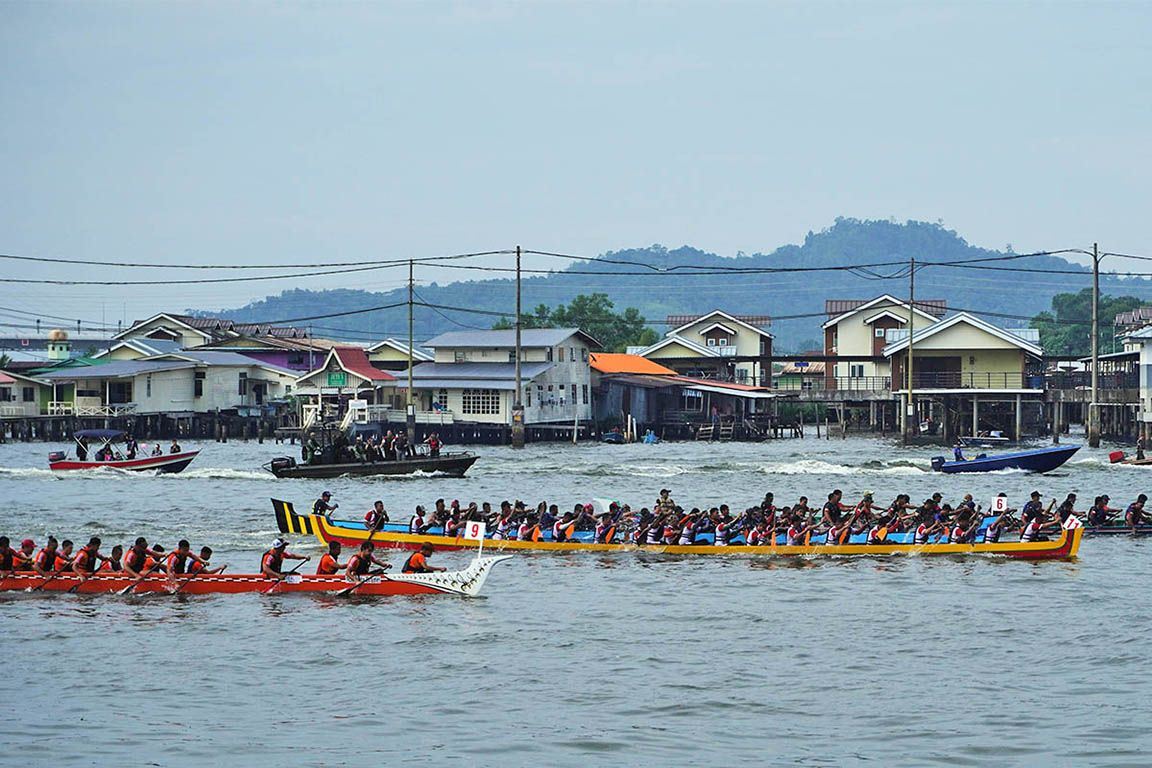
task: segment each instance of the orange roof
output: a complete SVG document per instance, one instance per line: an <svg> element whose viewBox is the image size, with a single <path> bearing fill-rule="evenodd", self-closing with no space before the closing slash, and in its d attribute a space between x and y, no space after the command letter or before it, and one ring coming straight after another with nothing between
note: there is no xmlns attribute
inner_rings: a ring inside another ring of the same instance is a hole
<svg viewBox="0 0 1152 768"><path fill-rule="evenodd" d="M640 356L620 353L591 353L590 358L590 367L601 373L612 373L654 375L675 375L676 372L657 363Z"/></svg>

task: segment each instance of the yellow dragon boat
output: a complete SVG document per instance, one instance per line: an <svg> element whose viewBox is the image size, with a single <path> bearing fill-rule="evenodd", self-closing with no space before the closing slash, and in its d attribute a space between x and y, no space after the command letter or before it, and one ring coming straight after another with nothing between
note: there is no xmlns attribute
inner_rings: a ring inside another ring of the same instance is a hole
<svg viewBox="0 0 1152 768"><path fill-rule="evenodd" d="M611 552L642 552L676 555L694 555L771 557L943 555L954 556L980 555L1034 560L1075 558L1079 549L1084 528L1061 529L1059 536L1049 541L982 543L940 543L916 544L887 541L878 544L856 543L831 545L813 544L794 546L775 544L760 546L731 545L723 546L697 544L693 545L614 543L598 543L591 541L527 541L485 538L484 548L501 551L574 552L602 553ZM321 515L296 513L289 502L271 499L281 533L314 536L322 543L337 541L344 545L357 546L368 540L385 547L401 549L417 549L426 542L447 550L467 548L476 544L460 537L445 536L433 529L424 534L409 533L401 526L390 524L374 533L363 524L355 521L332 521Z"/></svg>

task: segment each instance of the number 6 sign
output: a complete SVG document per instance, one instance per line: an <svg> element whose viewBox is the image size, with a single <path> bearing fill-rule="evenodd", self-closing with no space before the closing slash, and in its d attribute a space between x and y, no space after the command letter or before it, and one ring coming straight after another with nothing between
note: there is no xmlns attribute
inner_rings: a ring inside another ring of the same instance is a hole
<svg viewBox="0 0 1152 768"><path fill-rule="evenodd" d="M1001 514L1007 511L1009 507L1009 501L1007 497L1002 496L998 496L993 499L991 507L991 511L997 514Z"/></svg>

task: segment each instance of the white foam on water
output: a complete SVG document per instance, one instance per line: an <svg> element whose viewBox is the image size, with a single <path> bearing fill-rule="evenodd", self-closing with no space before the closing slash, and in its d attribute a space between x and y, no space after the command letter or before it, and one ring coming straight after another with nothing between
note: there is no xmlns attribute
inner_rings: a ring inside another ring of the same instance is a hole
<svg viewBox="0 0 1152 768"><path fill-rule="evenodd" d="M928 471L927 467L923 468L904 462L889 465L882 462L873 462L874 466L848 466L815 459L804 459L793 462L759 465L759 471L764 474L797 475L833 475L858 474L919 476Z"/></svg>

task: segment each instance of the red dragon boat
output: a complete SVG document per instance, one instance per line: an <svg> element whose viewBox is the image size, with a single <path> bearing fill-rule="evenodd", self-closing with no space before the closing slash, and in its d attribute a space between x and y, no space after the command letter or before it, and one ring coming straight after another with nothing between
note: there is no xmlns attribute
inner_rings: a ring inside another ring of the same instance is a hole
<svg viewBox="0 0 1152 768"><path fill-rule="evenodd" d="M279 582L260 574L215 574L169 577L161 574L149 575L137 583L134 578L117 573L98 572L86 580L73 573L65 572L46 577L32 572L17 572L0 580L0 591L53 592L71 592L83 594L190 594L194 595L215 594L259 593L270 595L302 593L343 595L396 596L444 594L474 597L478 595L494 565L512 556L508 555L475 558L469 566L460 570L413 574L387 574L372 576L362 580L336 575L311 575L291 573Z"/></svg>
<svg viewBox="0 0 1152 768"><path fill-rule="evenodd" d="M177 473L183 471L195 458L200 451L186 451L155 456L142 456L132 459L116 458L100 461L71 459L62 451L49 454L49 468L54 471L70 471L109 468L130 471L154 471L162 473ZM92 440L102 441L102 446L94 451L85 443L84 448L85 452L101 453L106 450L117 456L112 444L123 442L126 438L126 433L120 430L104 429L92 429L75 431L74 436L78 446L82 445L81 441Z"/></svg>

